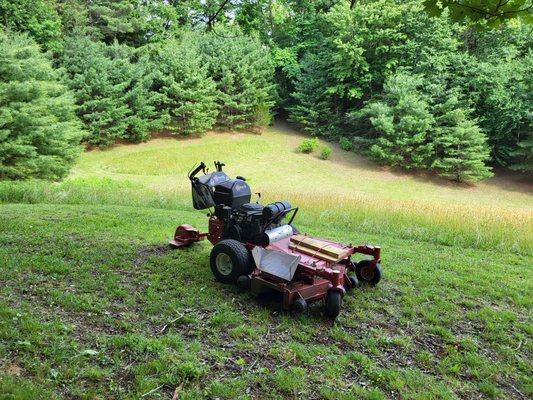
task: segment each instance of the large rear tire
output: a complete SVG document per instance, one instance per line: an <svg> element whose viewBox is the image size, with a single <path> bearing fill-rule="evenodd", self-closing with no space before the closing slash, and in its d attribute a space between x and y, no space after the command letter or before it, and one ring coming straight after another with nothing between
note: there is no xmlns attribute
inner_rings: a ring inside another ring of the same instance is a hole
<svg viewBox="0 0 533 400"><path fill-rule="evenodd" d="M253 270L253 260L249 251L242 243L232 239L225 239L216 244L211 251L210 258L210 264L212 272L216 279L223 283L231 284L235 283L240 275L248 275Z"/></svg>

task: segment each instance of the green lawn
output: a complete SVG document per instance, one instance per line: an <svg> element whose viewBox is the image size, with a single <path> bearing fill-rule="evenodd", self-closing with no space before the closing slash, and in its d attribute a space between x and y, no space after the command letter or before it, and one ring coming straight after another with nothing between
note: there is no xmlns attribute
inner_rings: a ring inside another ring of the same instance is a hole
<svg viewBox="0 0 533 400"><path fill-rule="evenodd" d="M294 153L300 137L272 129L262 135L211 134L202 139L182 140L159 139L149 143L86 153L70 178L61 184L25 183L0 183L0 316L0 399L100 398L170 399L176 391L180 399L221 398L310 398L343 399L418 398L525 398L533 396L532 339L533 272L532 231L533 196L525 183L504 183L502 178L470 188L380 169L358 157L335 148L331 161ZM170 251L166 244L177 224L187 222L205 229L206 217L191 208L185 172L198 159L227 161L229 173L247 176L254 191L262 191L267 199L287 198L303 208L297 224L302 231L345 242L381 244L385 279L375 288L364 287L345 296L342 313L334 324L322 318L320 303L298 318L281 312L277 299L257 299L215 282L208 266L209 244L205 242L183 251Z"/></svg>

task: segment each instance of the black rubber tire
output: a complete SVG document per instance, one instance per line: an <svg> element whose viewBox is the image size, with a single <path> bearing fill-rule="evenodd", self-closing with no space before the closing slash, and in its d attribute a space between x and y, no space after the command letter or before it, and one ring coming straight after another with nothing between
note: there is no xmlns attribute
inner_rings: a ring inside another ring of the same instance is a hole
<svg viewBox="0 0 533 400"><path fill-rule="evenodd" d="M238 277L236 283L238 287L241 292L245 292L249 290L250 290L251 284L251 280L249 276L247 275L242 275Z"/></svg>
<svg viewBox="0 0 533 400"><path fill-rule="evenodd" d="M353 289L359 287L359 281L355 274L349 274L348 277L350 281L351 285L349 289Z"/></svg>
<svg viewBox="0 0 533 400"><path fill-rule="evenodd" d="M335 290L331 290L326 294L325 305L325 315L330 318L335 319L339 315L342 303L342 298L341 293Z"/></svg>
<svg viewBox="0 0 533 400"><path fill-rule="evenodd" d="M297 314L303 313L307 308L307 304L306 300L302 298L299 298L293 303L292 308L293 312Z"/></svg>
<svg viewBox="0 0 533 400"><path fill-rule="evenodd" d="M251 255L247 248L241 243L232 239L225 239L216 244L211 251L210 256L210 265L213 274L218 281L229 284L235 284L240 275L248 275L253 270L253 260ZM221 272L217 266L217 257L220 257L226 261L226 273ZM220 256L221 254L227 257Z"/></svg>
<svg viewBox="0 0 533 400"><path fill-rule="evenodd" d="M377 285L382 278L382 274L381 265L378 263L373 271L373 272L370 276L367 270L365 272L365 268L369 267L371 263L371 260L363 260L358 262L355 269L356 275L360 282L365 282L373 286Z"/></svg>

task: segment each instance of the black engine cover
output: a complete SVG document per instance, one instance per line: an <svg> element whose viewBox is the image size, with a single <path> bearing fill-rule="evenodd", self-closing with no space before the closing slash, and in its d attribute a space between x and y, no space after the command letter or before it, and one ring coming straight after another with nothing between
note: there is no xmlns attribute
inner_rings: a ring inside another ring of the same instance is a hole
<svg viewBox="0 0 533 400"><path fill-rule="evenodd" d="M237 209L244 204L250 202L251 196L251 189L245 181L238 179L232 179L227 181L226 181L219 184L214 187L213 200L216 205L224 205L232 208L233 209Z"/></svg>

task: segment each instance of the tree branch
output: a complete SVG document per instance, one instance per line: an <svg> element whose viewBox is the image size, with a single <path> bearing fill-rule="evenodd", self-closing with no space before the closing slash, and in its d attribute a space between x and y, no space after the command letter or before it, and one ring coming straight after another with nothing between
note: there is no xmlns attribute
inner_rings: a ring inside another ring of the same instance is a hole
<svg viewBox="0 0 533 400"><path fill-rule="evenodd" d="M229 1L230 0L224 0L214 15L210 17L207 23L210 28L214 23L216 19L220 13Z"/></svg>
<svg viewBox="0 0 533 400"><path fill-rule="evenodd" d="M482 15L485 19L496 18L508 14L518 13L522 12L527 11L533 7L533 4L527 7L522 9L505 11L499 12L498 10L502 7L506 5L511 0L499 0L498 3L493 11L489 9L486 10L471 6L467 4L462 3L458 1L451 1L451 3L461 7L467 8L477 13Z"/></svg>

